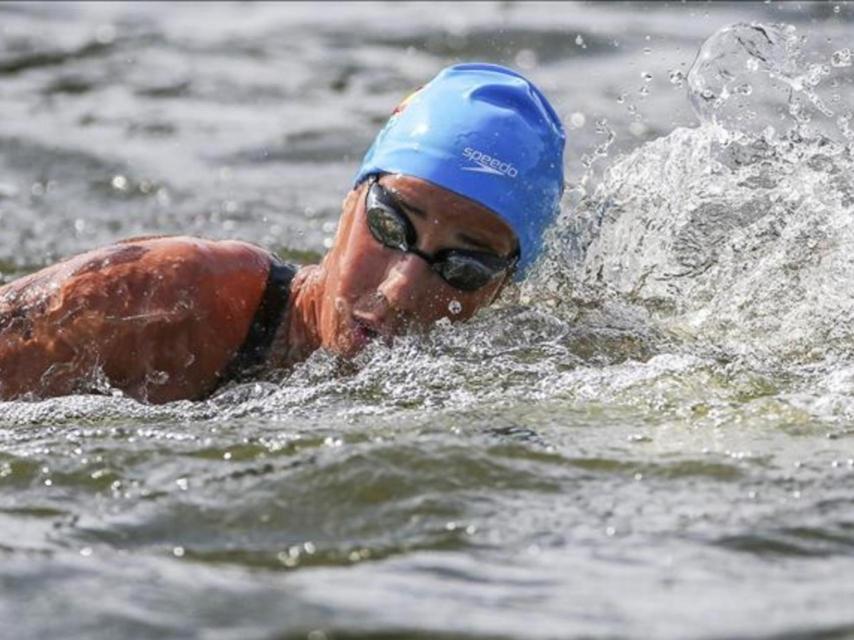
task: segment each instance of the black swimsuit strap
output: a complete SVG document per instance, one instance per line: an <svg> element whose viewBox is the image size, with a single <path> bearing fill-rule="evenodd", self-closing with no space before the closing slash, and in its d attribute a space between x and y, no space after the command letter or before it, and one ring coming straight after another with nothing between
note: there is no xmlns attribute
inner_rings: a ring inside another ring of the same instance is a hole
<svg viewBox="0 0 854 640"><path fill-rule="evenodd" d="M289 299L291 282L297 270L294 266L281 263L272 259L265 290L251 323L245 340L220 377L220 384L247 377L253 373L264 364L287 305Z"/></svg>

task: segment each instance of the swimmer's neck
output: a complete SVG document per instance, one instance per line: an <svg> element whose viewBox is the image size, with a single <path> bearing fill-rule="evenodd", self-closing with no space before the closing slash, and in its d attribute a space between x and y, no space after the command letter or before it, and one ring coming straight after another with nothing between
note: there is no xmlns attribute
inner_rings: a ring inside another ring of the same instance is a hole
<svg viewBox="0 0 854 640"><path fill-rule="evenodd" d="M289 301L271 349L269 361L272 368L286 368L304 360L322 345L320 332L322 297L325 285L325 269L320 265L309 265L299 269L292 282Z"/></svg>

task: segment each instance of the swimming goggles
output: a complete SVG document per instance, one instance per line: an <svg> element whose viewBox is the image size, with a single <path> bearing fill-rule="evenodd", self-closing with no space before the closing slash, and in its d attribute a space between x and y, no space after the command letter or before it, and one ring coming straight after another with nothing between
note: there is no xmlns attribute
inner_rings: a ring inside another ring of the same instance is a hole
<svg viewBox="0 0 854 640"><path fill-rule="evenodd" d="M454 288L464 291L474 291L483 287L502 274L514 268L518 260L518 251L506 259L490 253L463 249L443 249L432 255L427 254L416 248L417 238L416 230L396 199L373 177L367 191L366 202L366 211L368 227L374 238L385 247L416 255L425 260L433 271Z"/></svg>

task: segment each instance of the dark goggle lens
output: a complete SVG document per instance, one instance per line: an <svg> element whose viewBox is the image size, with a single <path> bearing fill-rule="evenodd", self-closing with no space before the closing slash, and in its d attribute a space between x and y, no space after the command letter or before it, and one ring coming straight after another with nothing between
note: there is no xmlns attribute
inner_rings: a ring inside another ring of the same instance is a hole
<svg viewBox="0 0 854 640"><path fill-rule="evenodd" d="M486 285L504 270L503 268L496 269L489 266L480 259L472 256L450 251L432 265L442 278L457 289L468 291L474 291Z"/></svg>
<svg viewBox="0 0 854 640"><path fill-rule="evenodd" d="M374 238L384 246L401 251L414 253L427 261L433 270L439 274L448 284L462 291L474 291L484 286L503 272L513 267L515 259L507 260L491 255L452 249L441 251L433 257L419 252L415 247L417 240L415 231L408 219L392 205L383 201L380 195L385 192L378 183L374 183L368 190L366 211L369 230Z"/></svg>
<svg viewBox="0 0 854 640"><path fill-rule="evenodd" d="M409 247L407 225L392 211L384 207L379 206L368 209L367 216L369 229L376 240L387 247L406 251Z"/></svg>

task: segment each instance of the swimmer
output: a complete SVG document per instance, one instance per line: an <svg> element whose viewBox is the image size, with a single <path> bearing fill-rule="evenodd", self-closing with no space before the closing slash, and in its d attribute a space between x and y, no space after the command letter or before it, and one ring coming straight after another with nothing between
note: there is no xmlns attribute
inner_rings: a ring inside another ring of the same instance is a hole
<svg viewBox="0 0 854 640"><path fill-rule="evenodd" d="M558 117L542 93L524 77L504 67L487 64L464 64L448 67L399 105L366 154L344 203L333 245L320 264L294 269L260 247L237 241L214 241L188 237L145 237L126 240L69 259L0 287L0 399L29 399L116 389L138 400L153 403L204 398L228 382L291 366L321 348L349 359L376 338L387 341L411 328L426 327L443 317L463 321L494 301L508 281L523 278L541 251L544 231L556 216L563 189L564 132Z"/></svg>

